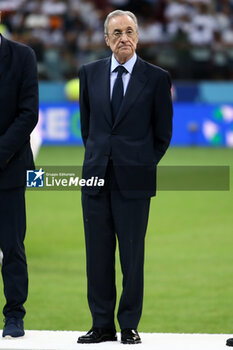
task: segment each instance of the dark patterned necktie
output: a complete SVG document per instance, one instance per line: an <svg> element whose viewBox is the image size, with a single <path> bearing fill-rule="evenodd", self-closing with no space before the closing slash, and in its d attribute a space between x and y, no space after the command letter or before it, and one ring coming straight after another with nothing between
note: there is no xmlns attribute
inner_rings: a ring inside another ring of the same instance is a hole
<svg viewBox="0 0 233 350"><path fill-rule="evenodd" d="M118 74L114 84L112 94L112 102L111 100L112 109L113 123L115 122L116 118L121 106L124 94L124 90L122 78L122 74L127 71L123 66L119 66L113 71L118 72Z"/></svg>

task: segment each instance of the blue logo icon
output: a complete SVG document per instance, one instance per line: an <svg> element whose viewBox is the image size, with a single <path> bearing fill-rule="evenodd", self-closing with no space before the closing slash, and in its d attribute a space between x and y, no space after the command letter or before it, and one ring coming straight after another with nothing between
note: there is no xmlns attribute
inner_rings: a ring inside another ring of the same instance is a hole
<svg viewBox="0 0 233 350"><path fill-rule="evenodd" d="M27 187L44 187L44 172L41 168L40 170L28 170L27 173Z"/></svg>

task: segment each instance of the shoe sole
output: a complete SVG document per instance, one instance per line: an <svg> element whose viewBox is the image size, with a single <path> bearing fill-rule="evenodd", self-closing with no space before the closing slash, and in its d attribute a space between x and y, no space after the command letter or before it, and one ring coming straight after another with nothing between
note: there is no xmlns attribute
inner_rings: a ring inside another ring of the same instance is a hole
<svg viewBox="0 0 233 350"><path fill-rule="evenodd" d="M228 346L233 347L233 343L231 342L226 342L226 346Z"/></svg>
<svg viewBox="0 0 233 350"><path fill-rule="evenodd" d="M5 339L9 339L7 340L19 338L24 336L25 334L17 336L6 335L2 336L4 340Z"/></svg>
<svg viewBox="0 0 233 350"><path fill-rule="evenodd" d="M9 335L3 336L4 339L9 339L7 340L13 339L13 337Z"/></svg>
<svg viewBox="0 0 233 350"><path fill-rule="evenodd" d="M143 342L140 340L136 341L131 341L133 342L125 341L121 341L122 344L129 345L137 344L141 344Z"/></svg>

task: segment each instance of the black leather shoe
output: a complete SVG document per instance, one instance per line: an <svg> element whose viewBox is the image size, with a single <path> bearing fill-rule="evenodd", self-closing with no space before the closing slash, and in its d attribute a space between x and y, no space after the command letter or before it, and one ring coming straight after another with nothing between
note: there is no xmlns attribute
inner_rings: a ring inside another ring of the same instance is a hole
<svg viewBox="0 0 233 350"><path fill-rule="evenodd" d="M228 340L227 338L226 345L229 346L233 346L233 338L229 338Z"/></svg>
<svg viewBox="0 0 233 350"><path fill-rule="evenodd" d="M139 335L137 331L138 330L132 329L123 329L121 332L121 343L126 344L137 344L141 343L141 340Z"/></svg>
<svg viewBox="0 0 233 350"><path fill-rule="evenodd" d="M5 324L2 335L4 337L20 337L24 336L24 325L23 320L18 318L12 317L6 317L5 322Z"/></svg>
<svg viewBox="0 0 233 350"><path fill-rule="evenodd" d="M93 343L97 343L109 341L117 341L116 330L114 329L96 328L92 328L86 335L79 337L77 343L87 343L85 344Z"/></svg>

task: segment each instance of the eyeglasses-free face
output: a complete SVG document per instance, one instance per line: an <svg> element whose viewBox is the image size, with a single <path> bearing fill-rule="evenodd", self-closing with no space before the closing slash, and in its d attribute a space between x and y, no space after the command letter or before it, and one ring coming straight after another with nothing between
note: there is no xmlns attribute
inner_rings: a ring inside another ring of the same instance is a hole
<svg viewBox="0 0 233 350"><path fill-rule="evenodd" d="M105 36L105 40L108 47L109 46L118 62L121 64L123 64L129 60L133 55L135 53L138 41L138 34L136 25L132 18L127 15L120 16L116 16L111 18L108 24L108 32Z"/></svg>

